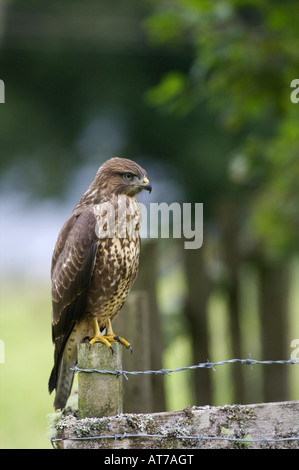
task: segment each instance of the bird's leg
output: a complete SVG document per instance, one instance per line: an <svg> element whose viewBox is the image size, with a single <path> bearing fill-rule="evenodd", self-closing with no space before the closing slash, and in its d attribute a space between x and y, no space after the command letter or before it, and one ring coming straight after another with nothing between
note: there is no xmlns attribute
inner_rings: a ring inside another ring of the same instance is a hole
<svg viewBox="0 0 299 470"><path fill-rule="evenodd" d="M109 341L101 332L99 327L98 322L96 318L95 317L93 321L94 331L94 336L89 337L89 342L90 346L93 346L94 343L99 342L100 342L106 345L108 349L112 349L111 345Z"/></svg>
<svg viewBox="0 0 299 470"><path fill-rule="evenodd" d="M104 336L110 344L110 342L118 342L124 345L124 346L132 351L132 347L131 347L130 343L123 338L117 335L113 332L110 319L109 318L106 324L106 333Z"/></svg>

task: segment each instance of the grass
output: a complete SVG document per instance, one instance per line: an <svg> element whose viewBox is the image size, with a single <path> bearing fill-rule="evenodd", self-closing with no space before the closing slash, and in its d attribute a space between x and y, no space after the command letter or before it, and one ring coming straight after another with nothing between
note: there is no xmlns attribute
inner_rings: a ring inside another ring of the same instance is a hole
<svg viewBox="0 0 299 470"><path fill-rule="evenodd" d="M50 443L47 434L47 414L52 412L52 399L47 392L47 383L52 365L53 350L51 340L51 312L49 288L35 284L22 284L2 286L0 309L0 337L5 347L5 363L0 363L0 414L1 418L0 431L0 448L19 448L23 449L34 448L50 448Z"/></svg>
<svg viewBox="0 0 299 470"><path fill-rule="evenodd" d="M27 449L52 448L47 434L48 424L47 415L53 412L53 396L49 396L47 388L48 378L52 367L53 357L53 348L51 338L51 317L50 286L40 285L36 282L24 283L16 282L1 287L0 308L0 339L5 348L5 363L0 363L0 448L15 449ZM208 309L209 338L211 351L210 361L218 361L231 358L230 340L227 320L228 316L225 295L217 290L210 298ZM259 331L259 323L256 310L257 294L252 273L245 270L242 274L242 334L243 356L248 357L249 351L255 359L262 359L259 354L260 336L254 332ZM191 386L190 371L170 374L164 378L166 390L167 410L178 410L194 404L194 394ZM163 368L175 368L192 364L191 348L186 334L176 334L164 353ZM213 406L232 402L230 365L216 367L216 372L211 371L213 379L214 393ZM184 295L181 275L172 273L169 278L163 280L164 284L160 297L164 297L164 313L171 321L171 310L178 307L179 294ZM299 261L292 263L292 278L290 296L290 339L299 338L299 318L298 314L299 296L298 284L299 278ZM257 396L260 379L261 368L254 367L252 371L246 367L246 381L248 385L249 401L254 402ZM299 366L290 366L291 400L297 400L299 395ZM167 306L167 298L173 300ZM178 320L174 318L173 324Z"/></svg>
<svg viewBox="0 0 299 470"><path fill-rule="evenodd" d="M192 403L194 403L194 396L193 391L190 385L191 383L191 371L182 371L180 372L174 372L169 376L165 376L164 381L166 400L166 406L168 411L174 411L183 409ZM165 351L164 358L164 367L172 369L192 365L191 350L191 346L186 336L178 336Z"/></svg>

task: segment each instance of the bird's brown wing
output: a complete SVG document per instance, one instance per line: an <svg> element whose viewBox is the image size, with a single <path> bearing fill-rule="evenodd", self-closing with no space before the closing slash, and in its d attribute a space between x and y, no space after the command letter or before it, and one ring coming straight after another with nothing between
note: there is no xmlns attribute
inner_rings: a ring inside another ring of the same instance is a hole
<svg viewBox="0 0 299 470"><path fill-rule="evenodd" d="M95 261L98 241L95 231L95 217L92 211L86 209L79 214L74 212L65 223L61 230L53 253L51 273L52 285L52 338L55 345L54 361L54 365L49 382L49 392L51 393L56 386L59 367L64 348L68 338L76 322L80 320L84 314L89 282L92 274Z"/></svg>

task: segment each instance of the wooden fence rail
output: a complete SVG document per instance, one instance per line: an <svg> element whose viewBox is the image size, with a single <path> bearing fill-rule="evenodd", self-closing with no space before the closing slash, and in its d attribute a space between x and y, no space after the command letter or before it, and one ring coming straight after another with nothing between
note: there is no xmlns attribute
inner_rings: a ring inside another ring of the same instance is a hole
<svg viewBox="0 0 299 470"><path fill-rule="evenodd" d="M123 388L121 375L90 372L90 369L105 371L121 370L121 347L115 343L113 356L104 345L97 343L90 349L88 344L80 344L78 350L78 369L89 369L89 372L79 372L78 385L78 418L74 416L65 416L56 425L57 436L51 441L57 448L149 449L233 448L299 448L299 401L240 405L188 407L184 410L176 412L148 413L122 413Z"/></svg>

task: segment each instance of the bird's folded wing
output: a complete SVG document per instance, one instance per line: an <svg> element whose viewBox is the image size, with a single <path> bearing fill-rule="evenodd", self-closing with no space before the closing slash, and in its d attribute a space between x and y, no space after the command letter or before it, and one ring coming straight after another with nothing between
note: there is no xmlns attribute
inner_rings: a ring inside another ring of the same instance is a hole
<svg viewBox="0 0 299 470"><path fill-rule="evenodd" d="M74 322L79 320L84 311L84 302L85 294L94 266L98 242L98 239L95 232L95 226L96 222L94 214L91 210L86 209L79 214L73 213L63 226L57 240L53 255L51 272L52 286L52 310L53 342L60 335L66 335L69 328Z"/></svg>

